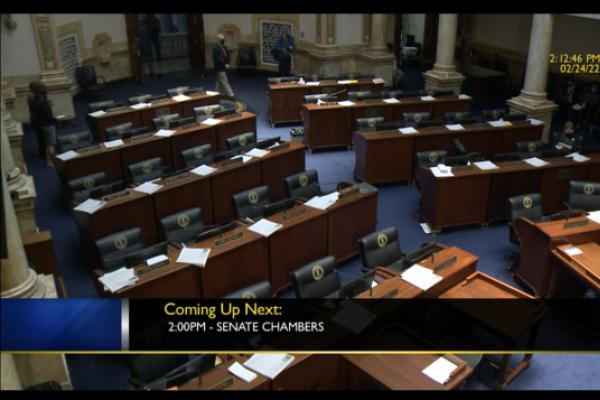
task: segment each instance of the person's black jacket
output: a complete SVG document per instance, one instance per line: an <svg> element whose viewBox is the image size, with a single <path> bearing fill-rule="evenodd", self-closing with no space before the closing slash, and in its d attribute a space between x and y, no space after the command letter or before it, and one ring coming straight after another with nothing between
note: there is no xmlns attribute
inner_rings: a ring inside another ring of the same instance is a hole
<svg viewBox="0 0 600 400"><path fill-rule="evenodd" d="M54 116L48 99L41 99L29 98L28 102L30 113L31 124L34 126L51 126L56 124L57 120Z"/></svg>
<svg viewBox="0 0 600 400"><path fill-rule="evenodd" d="M225 64L230 64L229 55L225 46L219 43L215 43L212 50L213 59L214 67L216 72L221 72L226 70Z"/></svg>

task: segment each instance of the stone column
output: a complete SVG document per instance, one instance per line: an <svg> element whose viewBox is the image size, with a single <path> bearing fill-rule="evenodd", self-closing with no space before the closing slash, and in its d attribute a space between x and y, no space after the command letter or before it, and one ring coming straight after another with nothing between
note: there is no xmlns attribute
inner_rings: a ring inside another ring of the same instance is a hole
<svg viewBox="0 0 600 400"><path fill-rule="evenodd" d="M555 17L551 14L534 14L533 19L528 54L526 69L524 86L519 96L513 98L508 100L507 104L511 112L526 114L530 117L544 121L544 127L542 139L545 143L548 143L550 127L553 113L558 106L547 98L546 88L553 31Z"/></svg>
<svg viewBox="0 0 600 400"><path fill-rule="evenodd" d="M0 373L1 377L0 382L0 390L21 390L22 388L16 368L13 356L12 354L4 352L0 354L1 362L1 369Z"/></svg>
<svg viewBox="0 0 600 400"><path fill-rule="evenodd" d="M386 85L392 85L394 69L394 62L395 58L393 54L388 50L386 40L387 14L371 14L370 23L370 38L369 47L367 52L369 57L369 62L364 65L358 64L358 71L374 74L376 77L385 79Z"/></svg>
<svg viewBox="0 0 600 400"><path fill-rule="evenodd" d="M457 31L457 22L458 18L457 14L440 14L439 17L436 59L433 69L428 71L423 74L426 89L435 90L453 90L455 94L459 93L465 77L457 71L454 61Z"/></svg>
<svg viewBox="0 0 600 400"><path fill-rule="evenodd" d="M371 25L370 48L371 50L377 52L388 52L386 41L386 34L387 14L371 14Z"/></svg>
<svg viewBox="0 0 600 400"><path fill-rule="evenodd" d="M53 103L53 110L56 115L65 115L67 119L74 119L75 115L71 91L73 83L70 78L66 76L61 62L56 31L52 17L47 14L32 14L32 23L36 40L38 54L41 70L40 79L48 86L48 97Z"/></svg>

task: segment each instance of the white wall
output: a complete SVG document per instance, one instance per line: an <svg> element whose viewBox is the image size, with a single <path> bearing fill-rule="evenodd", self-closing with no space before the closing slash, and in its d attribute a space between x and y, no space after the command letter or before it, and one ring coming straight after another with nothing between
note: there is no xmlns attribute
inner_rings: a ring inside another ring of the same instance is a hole
<svg viewBox="0 0 600 400"><path fill-rule="evenodd" d="M556 19L554 28L552 44L552 52L557 53L582 54L585 59L585 53L592 54L600 54L600 19L593 19L589 17L579 17L564 15L559 15Z"/></svg>
<svg viewBox="0 0 600 400"><path fill-rule="evenodd" d="M336 44L341 45L359 44L362 43L362 14L336 14Z"/></svg>
<svg viewBox="0 0 600 400"><path fill-rule="evenodd" d="M250 35L252 32L252 18L251 14L203 14L204 28L205 34L209 36L215 36L217 33L220 26L224 24L235 24L240 30L241 35Z"/></svg>
<svg viewBox="0 0 600 400"><path fill-rule="evenodd" d="M1 35L1 73L3 77L23 75L37 75L41 72L35 38L30 14L11 14L12 18L16 21L18 25L15 31L8 31L4 25L4 14L2 18Z"/></svg>
<svg viewBox="0 0 600 400"><path fill-rule="evenodd" d="M85 48L90 49L93 47L93 40L95 35L105 32L109 34L112 38L113 43L127 42L127 34L124 14L52 14L56 27L69 23L80 21L82 27L84 43Z"/></svg>
<svg viewBox="0 0 600 400"><path fill-rule="evenodd" d="M296 33L296 39L314 43L316 39L316 35L317 27L316 28L317 14L299 14L299 33Z"/></svg>

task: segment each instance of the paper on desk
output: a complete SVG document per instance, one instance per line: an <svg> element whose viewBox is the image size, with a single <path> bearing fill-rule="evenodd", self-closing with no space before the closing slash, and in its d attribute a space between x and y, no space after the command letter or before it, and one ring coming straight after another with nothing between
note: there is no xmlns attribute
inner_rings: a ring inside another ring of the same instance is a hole
<svg viewBox="0 0 600 400"><path fill-rule="evenodd" d="M428 95L429 96L422 96L419 98L423 101L433 101L436 99L432 96Z"/></svg>
<svg viewBox="0 0 600 400"><path fill-rule="evenodd" d="M593 211L589 212L587 218L599 224L600 224L600 210L596 210L598 211Z"/></svg>
<svg viewBox="0 0 600 400"><path fill-rule="evenodd" d="M143 103L138 103L130 106L130 108L137 110L145 108L151 106L151 104L149 103L145 103L141 102Z"/></svg>
<svg viewBox="0 0 600 400"><path fill-rule="evenodd" d="M532 118L529 118L528 121L529 121L531 125L542 125L544 122L540 120Z"/></svg>
<svg viewBox="0 0 600 400"><path fill-rule="evenodd" d="M278 142L275 143L268 147L268 149L272 149L280 146L281 144Z"/></svg>
<svg viewBox="0 0 600 400"><path fill-rule="evenodd" d="M212 118L208 118L203 121L202 120L202 124L204 124L208 125L213 126L223 121L220 121L222 120Z"/></svg>
<svg viewBox="0 0 600 400"><path fill-rule="evenodd" d="M512 124L510 121L498 120L494 121L488 121L488 124L494 127L498 127L511 126Z"/></svg>
<svg viewBox="0 0 600 400"><path fill-rule="evenodd" d="M422 371L426 375L435 381L443 385L449 381L452 373L458 366L443 357L440 357Z"/></svg>
<svg viewBox="0 0 600 400"><path fill-rule="evenodd" d="M590 160L590 158L580 154L581 153L575 152L573 153L571 153L565 156L565 158L571 158L576 162L584 162Z"/></svg>
<svg viewBox="0 0 600 400"><path fill-rule="evenodd" d="M306 84L306 80L305 82L304 80L301 76L300 78L297 83L297 84L302 85Z"/></svg>
<svg viewBox="0 0 600 400"><path fill-rule="evenodd" d="M334 192L325 196L316 196L311 199L305 203L305 205L314 208L321 210L325 210L332 205L338 200L339 196L339 192Z"/></svg>
<svg viewBox="0 0 600 400"><path fill-rule="evenodd" d="M67 161L71 159L73 159L79 156L79 153L73 150L69 150L69 151L62 153L56 156L59 159L63 161Z"/></svg>
<svg viewBox="0 0 600 400"><path fill-rule="evenodd" d="M261 158L268 154L270 152L267 150L260 149L256 148L253 148L253 149L245 153L249 156Z"/></svg>
<svg viewBox="0 0 600 400"><path fill-rule="evenodd" d="M134 275L134 270L130 268L123 267L119 269L112 272L106 273L102 276L98 278L100 282L104 285L106 289L113 293L127 286L134 284L139 279Z"/></svg>
<svg viewBox="0 0 600 400"><path fill-rule="evenodd" d="M531 157L523 160L524 161L530 165L535 167L539 167L544 166L549 164L549 163L539 158L535 157Z"/></svg>
<svg viewBox="0 0 600 400"><path fill-rule="evenodd" d="M241 155L237 155L230 158L233 159L242 158L243 163L245 163L251 160L252 158L251 156Z"/></svg>
<svg viewBox="0 0 600 400"><path fill-rule="evenodd" d="M180 95L173 96L172 99L178 102L186 101L191 99L192 98L188 96L183 94L178 94Z"/></svg>
<svg viewBox="0 0 600 400"><path fill-rule="evenodd" d="M418 264L414 264L414 265L407 269L401 274L401 278L405 281L425 291L432 287L443 279L443 277L434 273L431 269L422 266Z"/></svg>
<svg viewBox="0 0 600 400"><path fill-rule="evenodd" d="M169 259L166 255L162 254L148 259L146 260L146 264L149 266L157 264L164 261L168 261Z"/></svg>
<svg viewBox="0 0 600 400"><path fill-rule="evenodd" d="M257 378L257 375L251 371L245 368L240 364L237 361L228 367L228 371L237 377L243 380L247 383L249 383L253 381L253 380Z"/></svg>
<svg viewBox="0 0 600 400"><path fill-rule="evenodd" d="M311 82L306 82L306 86L319 86L320 84L320 82L316 81L309 81Z"/></svg>
<svg viewBox="0 0 600 400"><path fill-rule="evenodd" d="M270 379L274 379L280 373L289 365L294 361L294 356L286 354L255 354L247 360L243 365L248 368Z"/></svg>
<svg viewBox="0 0 600 400"><path fill-rule="evenodd" d="M371 286L371 288L376 288L374 287L378 286L378 283L374 280L373 279Z"/></svg>
<svg viewBox="0 0 600 400"><path fill-rule="evenodd" d="M337 83L340 84L351 84L352 82L352 80L338 80Z"/></svg>
<svg viewBox="0 0 600 400"><path fill-rule="evenodd" d="M264 218L263 218L251 226L247 229L258 234L264 237L268 237L281 228L283 225L276 223Z"/></svg>
<svg viewBox="0 0 600 400"><path fill-rule="evenodd" d="M487 160L486 161L482 161L474 162L474 165L478 167L479 169L484 170L490 170L499 168L498 166L491 161Z"/></svg>
<svg viewBox="0 0 600 400"><path fill-rule="evenodd" d="M161 129L155 133L154 136L164 137L168 137L172 136L175 132L174 130Z"/></svg>
<svg viewBox="0 0 600 400"><path fill-rule="evenodd" d="M90 198L75 207L74 210L82 212L85 212L89 214L93 214L94 213L101 208L102 208L105 203L105 202L98 200L92 199Z"/></svg>
<svg viewBox="0 0 600 400"><path fill-rule="evenodd" d="M66 117L66 115L57 115L56 118L58 120L65 119Z"/></svg>
<svg viewBox="0 0 600 400"><path fill-rule="evenodd" d="M419 132L418 130L413 127L408 127L404 128L399 128L398 130L403 134L418 134Z"/></svg>
<svg viewBox="0 0 600 400"><path fill-rule="evenodd" d="M105 114L106 114L106 112L102 110L98 110L98 111L87 114L92 117L99 117Z"/></svg>
<svg viewBox="0 0 600 400"><path fill-rule="evenodd" d="M582 250L576 247L572 247L565 250L564 251L567 255L572 256L583 254Z"/></svg>
<svg viewBox="0 0 600 400"><path fill-rule="evenodd" d="M339 105L344 106L354 106L352 105L356 104L351 101L348 100L344 101L338 102Z"/></svg>
<svg viewBox="0 0 600 400"><path fill-rule="evenodd" d="M445 126L447 127L446 128L451 131L456 131L463 130L465 129L463 125L461 124L449 124Z"/></svg>
<svg viewBox="0 0 600 400"><path fill-rule="evenodd" d="M133 190L139 192L148 194L152 194L164 186L160 185L154 183L150 181L148 181L134 188Z"/></svg>
<svg viewBox="0 0 600 400"><path fill-rule="evenodd" d="M392 98L394 97L390 98L383 99L383 102L392 104L401 102L396 98Z"/></svg>
<svg viewBox="0 0 600 400"><path fill-rule="evenodd" d="M190 172L200 176L206 176L211 174L216 171L217 171L217 168L214 168L203 164L191 170Z"/></svg>
<svg viewBox="0 0 600 400"><path fill-rule="evenodd" d="M454 176L451 167L447 167L443 168L443 170L438 166L434 167L430 167L430 169L435 177L449 177Z"/></svg>
<svg viewBox="0 0 600 400"><path fill-rule="evenodd" d="M384 84L385 82L386 81L382 78L373 78L372 82L375 84Z"/></svg>
<svg viewBox="0 0 600 400"><path fill-rule="evenodd" d="M212 96L221 94L219 93L221 92L214 91L206 91L206 94Z"/></svg>
<svg viewBox="0 0 600 400"><path fill-rule="evenodd" d="M468 95L464 94L459 94L458 98L463 100L472 99L472 97Z"/></svg>
<svg viewBox="0 0 600 400"><path fill-rule="evenodd" d="M194 248L184 247L181 251L177 259L177 263L191 264L200 267L205 267L210 252L210 248Z"/></svg>
<svg viewBox="0 0 600 400"><path fill-rule="evenodd" d="M103 143L105 148L109 149L110 148L115 148L124 145L124 143L122 139L115 139L117 140L108 141Z"/></svg>
<svg viewBox="0 0 600 400"><path fill-rule="evenodd" d="M429 234L431 233L431 229L428 223L424 222L426 223L420 223L420 225L422 228L424 232L424 233Z"/></svg>

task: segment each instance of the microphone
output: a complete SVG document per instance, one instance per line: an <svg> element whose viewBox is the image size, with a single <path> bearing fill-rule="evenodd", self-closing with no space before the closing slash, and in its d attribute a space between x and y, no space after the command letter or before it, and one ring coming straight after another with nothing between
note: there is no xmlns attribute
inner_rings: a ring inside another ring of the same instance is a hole
<svg viewBox="0 0 600 400"><path fill-rule="evenodd" d="M343 89L339 91L331 94L328 94L328 96L337 96L337 95L342 93L347 92L347 89Z"/></svg>

